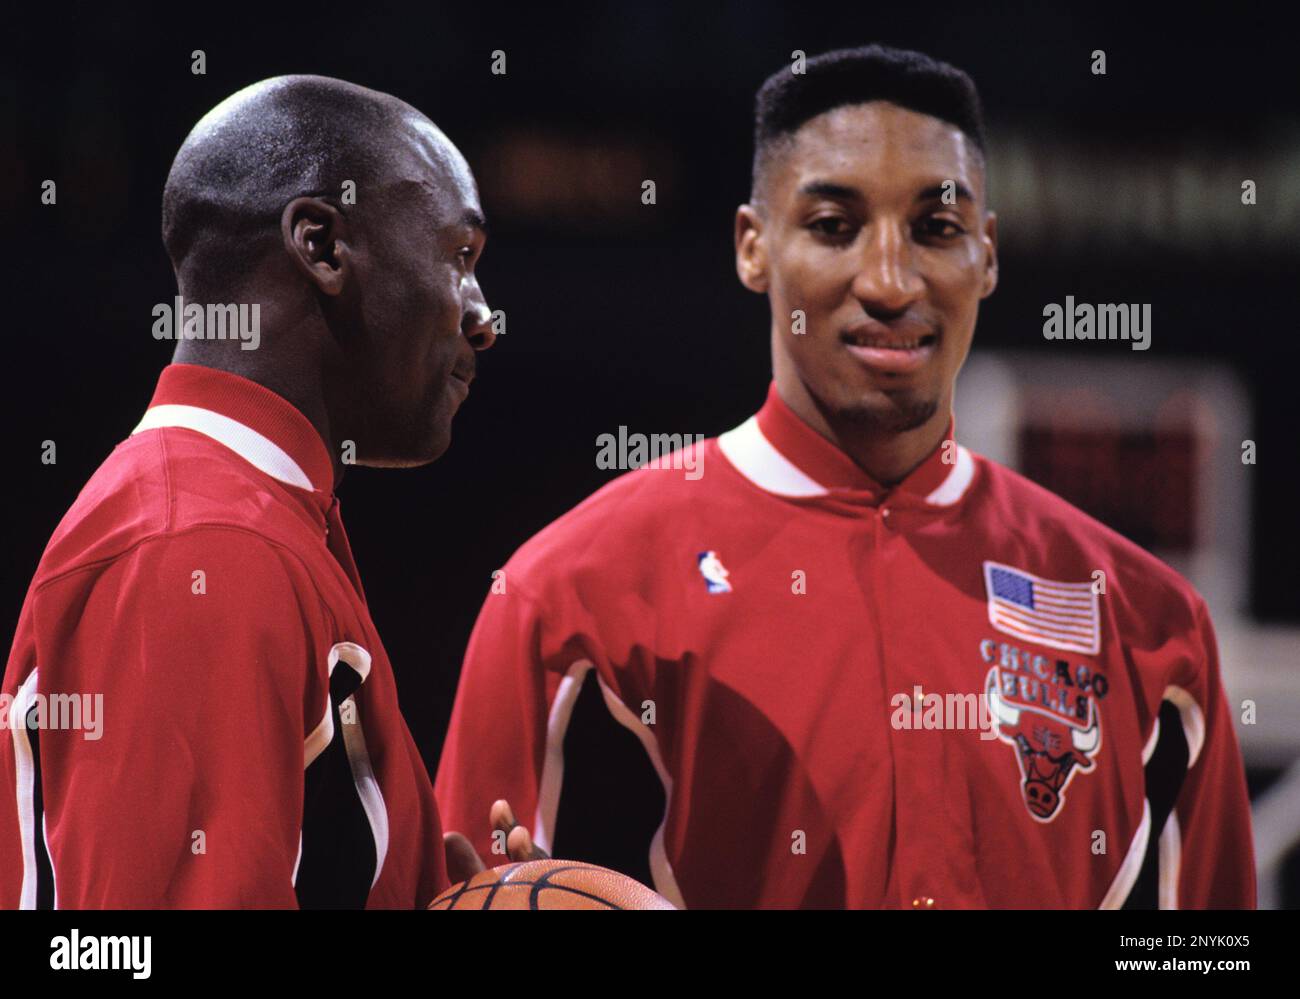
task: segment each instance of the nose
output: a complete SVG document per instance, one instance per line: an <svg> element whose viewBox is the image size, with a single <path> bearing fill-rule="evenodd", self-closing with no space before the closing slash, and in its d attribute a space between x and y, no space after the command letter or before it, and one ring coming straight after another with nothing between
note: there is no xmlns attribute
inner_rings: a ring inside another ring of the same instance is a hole
<svg viewBox="0 0 1300 999"><path fill-rule="evenodd" d="M466 279L469 285L464 296L465 310L462 318L461 329L462 333L475 351L483 351L489 349L494 344L496 337L492 324L492 314L486 302L485 297L475 277L470 276Z"/></svg>
<svg viewBox="0 0 1300 999"><path fill-rule="evenodd" d="M862 252L862 257L852 284L852 292L870 315L899 315L923 296L925 287L924 281L917 269L912 246L903 222L883 219L876 223Z"/></svg>

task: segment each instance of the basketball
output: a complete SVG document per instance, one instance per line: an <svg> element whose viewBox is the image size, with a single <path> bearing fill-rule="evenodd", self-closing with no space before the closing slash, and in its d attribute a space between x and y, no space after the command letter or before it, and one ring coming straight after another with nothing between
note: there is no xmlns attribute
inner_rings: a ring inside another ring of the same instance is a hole
<svg viewBox="0 0 1300 999"><path fill-rule="evenodd" d="M591 910L664 910L676 908L668 900L635 880L603 867L575 862L549 859L501 866L484 871L467 881L450 888L431 903L428 909Z"/></svg>

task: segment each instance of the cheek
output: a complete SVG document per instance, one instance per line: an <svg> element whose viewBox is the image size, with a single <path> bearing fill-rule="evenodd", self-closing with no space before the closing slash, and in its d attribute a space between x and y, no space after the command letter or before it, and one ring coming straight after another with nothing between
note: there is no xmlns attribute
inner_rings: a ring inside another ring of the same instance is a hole
<svg viewBox="0 0 1300 999"><path fill-rule="evenodd" d="M848 255L823 252L800 252L796 250L785 254L774 261L771 273L772 289L787 315L792 309L801 308L811 317L834 310L844 298L852 282L853 269Z"/></svg>
<svg viewBox="0 0 1300 999"><path fill-rule="evenodd" d="M958 254L954 253L937 255L928 262L925 270L926 280L930 290L929 297L934 306L951 321L959 322L974 316L978 308L983 287L983 276L978 252Z"/></svg>
<svg viewBox="0 0 1300 999"><path fill-rule="evenodd" d="M400 305L397 320L404 337L403 350L408 356L417 359L441 355L445 342L459 333L459 304L454 280L444 273L429 274L427 270L422 274L410 276L398 298Z"/></svg>
<svg viewBox="0 0 1300 999"><path fill-rule="evenodd" d="M978 291L982 282L983 272L982 263L983 259L980 245L974 241L967 241L961 247L935 253L931 268L936 282L958 294L967 294Z"/></svg>
<svg viewBox="0 0 1300 999"><path fill-rule="evenodd" d="M439 269L430 291L430 315L435 324L436 334L440 337L459 334L461 317L460 275L458 271L452 268Z"/></svg>

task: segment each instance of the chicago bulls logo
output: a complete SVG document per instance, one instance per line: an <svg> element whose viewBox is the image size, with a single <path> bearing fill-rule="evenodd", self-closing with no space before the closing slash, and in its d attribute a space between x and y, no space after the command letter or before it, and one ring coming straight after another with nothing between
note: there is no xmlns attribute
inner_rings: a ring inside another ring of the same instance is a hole
<svg viewBox="0 0 1300 999"><path fill-rule="evenodd" d="M1014 747L1021 775L1022 798L1031 816L1041 822L1052 822L1065 802L1065 790L1077 772L1090 772L1094 767L1093 759L1099 749L1101 737L1096 701L1091 701L1090 724L1084 728L1072 717L1054 712L1038 703L1030 706L1020 692L1020 677L995 665L989 671L986 686L988 708L1000 740Z"/></svg>

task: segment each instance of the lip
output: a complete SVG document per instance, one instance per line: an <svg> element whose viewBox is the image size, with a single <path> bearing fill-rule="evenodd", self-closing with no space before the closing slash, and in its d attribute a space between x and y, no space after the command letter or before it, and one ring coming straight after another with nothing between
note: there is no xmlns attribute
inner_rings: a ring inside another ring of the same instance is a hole
<svg viewBox="0 0 1300 999"><path fill-rule="evenodd" d="M467 377L454 371L450 374L449 383L455 385L460 392L463 400L469 394L470 384L473 379L472 375Z"/></svg>
<svg viewBox="0 0 1300 999"><path fill-rule="evenodd" d="M874 323L846 330L842 337L844 348L862 364L878 372L894 374L910 374L922 368L937 354L939 336L930 330L917 331L905 334L881 324Z"/></svg>

